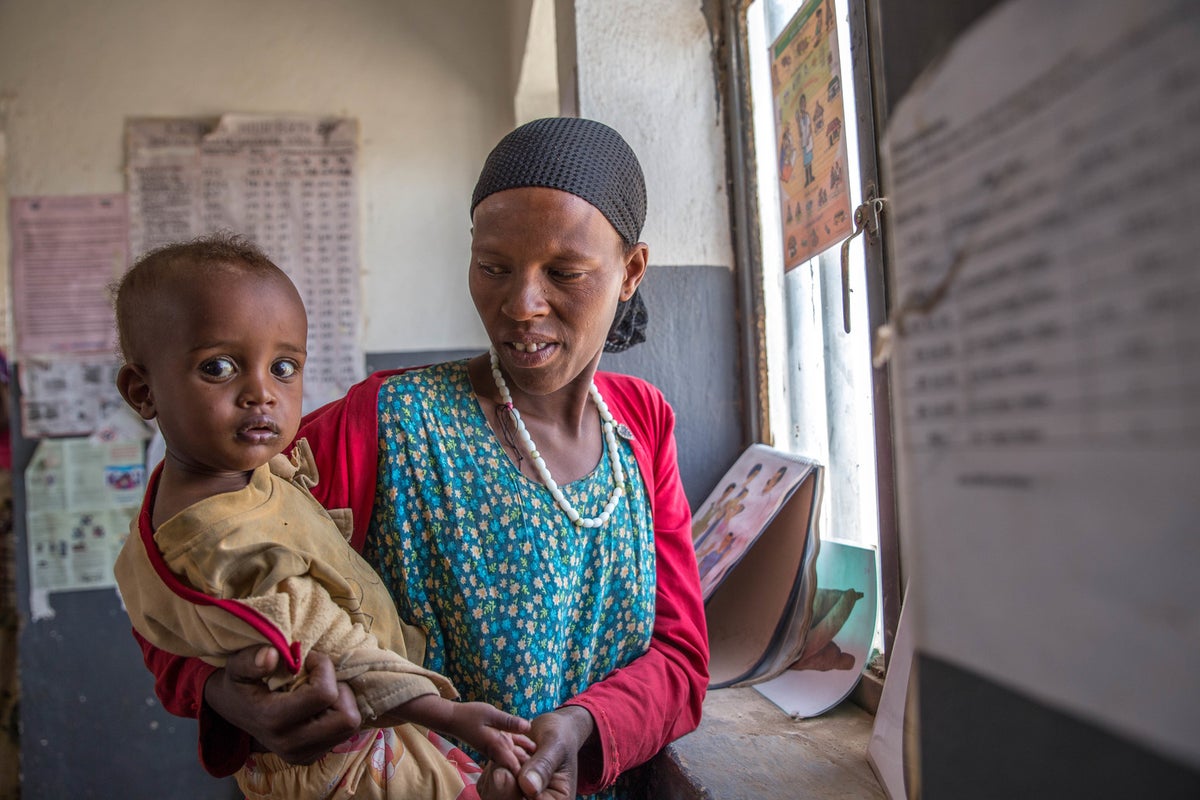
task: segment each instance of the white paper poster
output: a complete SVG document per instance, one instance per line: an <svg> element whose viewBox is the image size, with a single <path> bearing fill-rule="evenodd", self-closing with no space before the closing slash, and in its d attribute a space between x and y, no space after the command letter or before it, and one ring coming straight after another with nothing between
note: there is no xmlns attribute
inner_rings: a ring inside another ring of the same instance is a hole
<svg viewBox="0 0 1200 800"><path fill-rule="evenodd" d="M884 162L890 177L896 298L946 295L931 313L911 317L896 351L895 374L901 516L915 546L912 588L918 650L950 661L1194 765L1200 765L1200 708L1193 688L1200 670L1200 539L1195 535L1200 503L1195 483L1200 471L1200 327L1200 231L1188 200L1200 191L1200 6L1190 2L1021 1L1002 6L961 38L944 60L899 103L887 134Z"/></svg>
<svg viewBox="0 0 1200 800"><path fill-rule="evenodd" d="M117 389L115 377L120 365L111 353L88 357L25 358L19 371L21 390L21 423L23 436L30 439L48 437L89 435L125 405Z"/></svg>
<svg viewBox="0 0 1200 800"><path fill-rule="evenodd" d="M220 230L246 235L289 275L301 294L309 316L309 340L304 385L306 411L340 396L364 374L363 359L359 346L360 286L357 197L357 120L342 118L227 115L218 119L135 119L127 125L127 180L130 202L130 248L134 259L154 247Z"/></svg>
<svg viewBox="0 0 1200 800"><path fill-rule="evenodd" d="M846 170L849 163L844 125L843 82L839 60L838 28L833 0L809 0L801 6L770 48L772 97L774 112L785 269L790 270L841 241L854 230Z"/></svg>
<svg viewBox="0 0 1200 800"><path fill-rule="evenodd" d="M25 472L25 487L28 510L26 516L30 566L30 588L34 593L115 586L112 568L128 528L141 503L146 478L141 441L92 442L86 439L42 440Z"/></svg>
<svg viewBox="0 0 1200 800"><path fill-rule="evenodd" d="M774 679L754 685L757 690L789 714L799 718L810 718L824 713L847 697L858 683L869 658L874 637L878 598L877 555L874 549L847 541L822 540L816 566L817 589L814 597L812 622L807 632L800 658Z"/></svg>

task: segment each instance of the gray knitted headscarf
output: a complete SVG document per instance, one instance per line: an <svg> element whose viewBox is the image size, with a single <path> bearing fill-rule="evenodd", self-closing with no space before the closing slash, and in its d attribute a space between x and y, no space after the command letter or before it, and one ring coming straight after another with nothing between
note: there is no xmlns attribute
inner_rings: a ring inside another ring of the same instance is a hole
<svg viewBox="0 0 1200 800"><path fill-rule="evenodd" d="M635 154L618 132L601 123L583 118L559 117L535 120L519 127L504 137L489 154L474 190L470 209L472 214L479 203L492 194L508 189L524 187L545 187L565 191L580 197L600 211L612 225L627 245L638 243L646 212L646 192L643 174ZM620 302L604 348L606 352L619 352L645 340L647 311L636 290L628 300Z"/></svg>

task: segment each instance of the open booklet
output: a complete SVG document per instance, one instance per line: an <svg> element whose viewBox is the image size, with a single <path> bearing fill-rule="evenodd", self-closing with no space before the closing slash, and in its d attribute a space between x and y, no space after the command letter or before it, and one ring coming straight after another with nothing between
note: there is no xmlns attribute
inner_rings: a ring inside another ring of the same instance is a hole
<svg viewBox="0 0 1200 800"><path fill-rule="evenodd" d="M815 565L819 544L817 521L822 489L823 467L814 461L757 443L746 450L726 473L707 499L699 506L693 522L693 534L708 625L710 645L710 688L752 684L778 675L799 657L812 616L816 590Z"/></svg>

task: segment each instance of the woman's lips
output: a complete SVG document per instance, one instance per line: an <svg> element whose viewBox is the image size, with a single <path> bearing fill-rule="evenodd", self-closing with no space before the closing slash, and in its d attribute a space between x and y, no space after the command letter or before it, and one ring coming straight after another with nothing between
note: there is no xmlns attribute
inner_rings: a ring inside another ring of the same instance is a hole
<svg viewBox="0 0 1200 800"><path fill-rule="evenodd" d="M508 360L513 366L526 367L533 367L546 362L556 350L558 346L555 342L539 341L535 342L529 341L508 341L506 345Z"/></svg>

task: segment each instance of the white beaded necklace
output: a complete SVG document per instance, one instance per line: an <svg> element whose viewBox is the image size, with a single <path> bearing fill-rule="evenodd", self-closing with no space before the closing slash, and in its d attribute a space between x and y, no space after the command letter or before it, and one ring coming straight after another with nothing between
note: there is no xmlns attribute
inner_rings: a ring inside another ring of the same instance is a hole
<svg viewBox="0 0 1200 800"><path fill-rule="evenodd" d="M615 429L616 423L594 383L589 386L589 395L597 408L601 419L612 471L613 489L608 500L600 514L593 518L585 518L572 506L552 477L527 430L518 411L512 403L511 395L500 371L498 356L493 346L490 350L491 371L503 405L512 415L521 444L530 458L541 481L562 511L576 527L599 528L606 524L624 493L624 473L619 458Z"/></svg>

